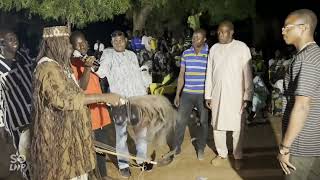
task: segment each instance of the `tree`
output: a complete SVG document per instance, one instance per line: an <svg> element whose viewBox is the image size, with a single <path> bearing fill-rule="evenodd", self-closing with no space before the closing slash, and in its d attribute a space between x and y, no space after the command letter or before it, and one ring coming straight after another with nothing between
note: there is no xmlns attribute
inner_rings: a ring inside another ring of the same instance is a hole
<svg viewBox="0 0 320 180"><path fill-rule="evenodd" d="M209 0L202 0L200 4L199 10L203 12L207 12L209 14L210 18L210 22L212 25L216 24L225 19L228 19L234 21L255 17L256 12L255 7L256 3L255 5L256 0L213 0L215 1Z"/></svg>
<svg viewBox="0 0 320 180"><path fill-rule="evenodd" d="M182 26L186 26L186 22L189 15L192 15L192 13L197 13L201 12L208 17L209 24L214 25L224 19L229 19L233 21L246 19L247 18L255 17L255 0L196 0L151 0L130 0L131 7L127 13L127 17L132 19L133 26L133 30L140 30L146 27L146 28L156 30L160 27L164 28L165 27L171 26L170 29L176 29Z"/></svg>
<svg viewBox="0 0 320 180"><path fill-rule="evenodd" d="M210 17L210 22L214 24L225 18L236 20L254 16L255 12L255 0L173 0L0 0L0 9L8 11L13 10L19 11L24 9L32 14L36 14L47 20L56 20L70 23L79 27L81 27L89 23L97 21L101 21L109 19L116 15L127 13L127 17L132 20L133 26L133 30L142 30L149 21L152 28L155 23L160 25L164 22L172 23L176 25L186 21L187 16L191 15L191 11L207 13Z"/></svg>
<svg viewBox="0 0 320 180"><path fill-rule="evenodd" d="M35 14L40 16L46 20L56 20L75 25L79 27L85 26L86 24L97 21L101 21L105 20L110 19L115 15L123 14L127 11L130 6L130 0L0 0L0 9L8 11L13 10L19 11L22 10L26 10L30 12L30 15Z"/></svg>
<svg viewBox="0 0 320 180"><path fill-rule="evenodd" d="M132 20L133 28L134 32L136 30L141 30L145 27L147 18L153 10L161 7L165 5L170 0L130 0L130 8L127 12L127 17Z"/></svg>

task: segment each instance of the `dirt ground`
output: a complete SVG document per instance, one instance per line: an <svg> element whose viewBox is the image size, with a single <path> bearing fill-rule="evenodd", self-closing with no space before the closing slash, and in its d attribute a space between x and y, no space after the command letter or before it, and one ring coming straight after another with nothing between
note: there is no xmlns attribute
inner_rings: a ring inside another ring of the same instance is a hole
<svg viewBox="0 0 320 180"><path fill-rule="evenodd" d="M213 167L210 163L215 154L215 148L212 133L212 129L209 129L209 137L207 146L205 150L205 159L201 161L197 160L195 147L191 141L196 136L197 128L191 119L190 130L186 131L184 142L182 146L182 153L169 164L165 166L159 167L155 166L151 172L141 172L137 167L131 167L132 175L129 179L132 180L242 180L279 180L283 179L281 170L279 165L275 158L277 151L277 144L281 136L280 131L281 125L280 118L272 118L266 123L258 123L248 126L245 131L244 150L244 158L242 167L240 171L236 171L233 167L233 158L230 156L228 161L220 167ZM108 175L116 179L124 179L119 176L114 157L110 156L112 160L108 162ZM150 145L149 149L156 149L158 159L169 150L168 146L154 147ZM228 134L228 145L229 149L232 148L231 134ZM131 141L129 149L134 149ZM232 154L232 150L229 151L231 155Z"/></svg>
<svg viewBox="0 0 320 180"><path fill-rule="evenodd" d="M243 165L240 171L236 171L233 167L232 155L229 157L230 161L228 161L220 167L213 167L210 163L215 154L213 137L212 136L212 129L209 129L209 137L207 146L205 150L205 159L201 161L197 160L196 153L193 143L191 141L192 137L196 137L197 128L193 122L190 123L190 133L187 129L185 136L184 142L182 146L182 153L169 164L161 167L155 166L151 172L141 172L137 167L131 167L132 175L129 179L132 180L242 180L278 180L283 179L281 171L275 157L277 150L277 143L281 135L280 133L281 123L279 118L270 118L269 123L260 123L247 127L245 131L244 150L244 156ZM8 155L13 152L13 147L7 146L6 142L0 142L1 151L0 156L0 180L18 180L22 178L15 172L9 172L8 168L10 160ZM119 176L116 164L116 160L115 156L110 155L107 163L108 175L115 179L124 179ZM156 149L156 160L169 151L168 145L158 146L149 145L150 155L153 149ZM110 145L114 146L115 142L114 128L110 124L109 137ZM129 140L129 150L134 154L133 140ZM228 145L231 150L231 137L229 133L228 138L229 138Z"/></svg>
<svg viewBox="0 0 320 180"><path fill-rule="evenodd" d="M11 138L6 135L4 135L4 128L0 128L0 170L0 180L18 180L22 179L21 174L16 171L9 171L10 166L12 159L9 157L16 152L13 146L11 145L12 143L10 142Z"/></svg>

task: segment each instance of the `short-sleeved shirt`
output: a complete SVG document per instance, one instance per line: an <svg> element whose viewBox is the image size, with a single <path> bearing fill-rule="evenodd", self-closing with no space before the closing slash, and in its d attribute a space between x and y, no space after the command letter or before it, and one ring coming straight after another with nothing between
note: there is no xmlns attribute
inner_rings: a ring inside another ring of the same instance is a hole
<svg viewBox="0 0 320 180"><path fill-rule="evenodd" d="M202 94L204 93L205 81L207 64L208 52L208 47L206 44L197 55L193 47L192 47L184 51L182 55L181 62L181 66L185 66L185 82L183 90L183 92L193 94Z"/></svg>
<svg viewBox="0 0 320 180"><path fill-rule="evenodd" d="M286 130L295 101L295 96L301 96L310 97L311 99L309 112L303 128L294 141L291 148L291 154L299 156L320 156L320 48L316 43L312 43L307 46L300 51L296 55L292 60L289 67L285 77L284 86L283 111L283 130Z"/></svg>

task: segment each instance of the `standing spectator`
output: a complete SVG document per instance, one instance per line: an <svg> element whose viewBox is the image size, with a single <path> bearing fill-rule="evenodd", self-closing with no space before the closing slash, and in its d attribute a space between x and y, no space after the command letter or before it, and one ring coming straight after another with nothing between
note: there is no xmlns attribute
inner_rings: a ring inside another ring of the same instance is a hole
<svg viewBox="0 0 320 180"><path fill-rule="evenodd" d="M99 60L103 51L105 48L104 44L101 42L99 41L101 40L96 40L96 43L94 45L94 54L96 58L97 59Z"/></svg>
<svg viewBox="0 0 320 180"><path fill-rule="evenodd" d="M111 92L119 94L125 97L141 96L147 94L147 89L150 85L144 83L143 78L138 62L136 54L133 52L125 49L126 47L127 40L124 33L120 31L116 31L111 34L112 40L112 44L113 48L104 50L103 54L102 54L100 66L96 74L101 78L107 77L109 84ZM129 154L128 150L127 139L127 120L122 124L115 124L116 136L116 149L118 153L125 154ZM143 127L136 135L136 142L137 156L142 158L146 158L147 154L147 144L146 137L147 129ZM131 176L131 172L129 168L128 159L123 157L118 157L118 164L120 175L125 178L129 178ZM149 164L138 161L138 165L139 164L146 170L151 170L152 166ZM114 119L115 122L118 121ZM111 115L112 117L112 110Z"/></svg>
<svg viewBox="0 0 320 180"><path fill-rule="evenodd" d="M200 136L197 140L197 156L199 160L203 160L205 145L206 147L208 132L208 110L205 105L204 94L206 72L208 52L208 47L205 43L206 39L206 32L202 29L198 29L193 33L192 42L192 47L183 52L182 57L177 87L176 94L174 101L175 106L179 108L178 111L178 118L176 128L176 154L180 154L181 150L181 146L183 141L186 127L188 121L194 107L199 111L201 127ZM182 88L183 90L182 96L181 94Z"/></svg>
<svg viewBox="0 0 320 180"><path fill-rule="evenodd" d="M283 131L283 138L279 150L278 159L283 170L286 175L285 179L290 180L315 180L320 179L320 103L320 49L314 40L314 34L317 23L317 17L313 11L306 9L301 9L292 12L287 16L282 32L286 44L293 45L298 51L293 58L290 65L284 81Z"/></svg>
<svg viewBox="0 0 320 180"><path fill-rule="evenodd" d="M19 42L17 36L13 31L9 30L0 30L0 39L2 42L1 46L2 51L0 55L0 118L9 134L13 139L13 144L16 149L18 154L27 158L26 150L25 146L22 150L22 135L29 139L29 128L31 121L31 75L33 70L33 66L32 61L25 53L18 50L19 46ZM28 171L28 167L22 170L24 177L29 178Z"/></svg>
<svg viewBox="0 0 320 180"><path fill-rule="evenodd" d="M245 121L243 117L244 109L251 103L253 91L252 80L252 75L250 62L251 56L250 51L246 44L240 41L233 39L234 29L232 22L228 21L222 21L218 27L218 38L219 42L212 46L209 53L208 65L205 89L205 98L208 106L212 111L212 121L215 144L218 154L212 161L213 165L218 166L225 161L228 155L228 151L226 143L226 131L232 131L233 135L233 154L236 161L235 166L236 169L240 169L242 154L242 143Z"/></svg>
<svg viewBox="0 0 320 180"><path fill-rule="evenodd" d="M99 77L94 73L91 70L95 61L95 57L87 55L88 48L88 44L85 38L84 34L78 31L76 31L71 34L70 41L74 49L73 53L71 57L71 61L73 72L76 78L79 82L80 89L83 89L85 94L103 94L100 86ZM95 138L98 141L103 143L108 144L107 139L108 134L107 133L107 125L111 123L108 111L105 104L91 104L87 106L90 108L91 115L92 129L94 130ZM105 155L97 154L97 162L100 174L103 178L107 179L106 163L105 159Z"/></svg>
<svg viewBox="0 0 320 180"><path fill-rule="evenodd" d="M31 137L32 140L30 153L31 157L31 179L38 180L58 180L62 179L73 180L87 180L91 175L96 163L95 156L95 152L92 140L92 130L90 116L87 105L89 104L104 103L110 103L114 105L120 103L120 96L113 94L96 94L86 95L79 86L77 81L73 75L70 65L70 58L73 51L69 38L69 29L65 26L52 27L44 28L43 33L43 41L42 41L36 67L33 76L33 97L32 101L33 117Z"/></svg>

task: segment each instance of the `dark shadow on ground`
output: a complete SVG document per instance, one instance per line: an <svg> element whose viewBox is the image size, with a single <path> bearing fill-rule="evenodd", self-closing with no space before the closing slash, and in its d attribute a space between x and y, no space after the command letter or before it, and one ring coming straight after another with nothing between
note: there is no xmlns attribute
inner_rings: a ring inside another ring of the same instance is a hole
<svg viewBox="0 0 320 180"><path fill-rule="evenodd" d="M20 172L18 171L10 171L10 166L12 163L13 159L10 158L10 156L16 154L16 150L13 145L12 138L4 129L4 127L0 127L0 150L1 148L0 157L0 180L23 180L23 178Z"/></svg>
<svg viewBox="0 0 320 180"><path fill-rule="evenodd" d="M276 138L276 133L280 133L281 122L279 117L274 117L270 116L265 122L261 121L257 121L249 125L250 126L246 125L243 144L243 148L244 158L241 162L241 166L240 170L236 170L235 165L235 161L233 157L232 142L232 132L227 132L227 146L229 150L229 161L234 169L242 179L247 180L280 180L284 179L282 171L280 166L276 158L278 150L278 144ZM211 149L213 153L217 154L213 136L213 129L211 125L209 125L208 139L207 146ZM191 129L193 136L196 136L197 130L191 126Z"/></svg>

